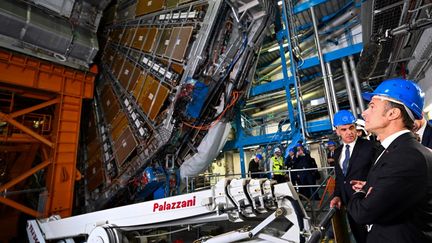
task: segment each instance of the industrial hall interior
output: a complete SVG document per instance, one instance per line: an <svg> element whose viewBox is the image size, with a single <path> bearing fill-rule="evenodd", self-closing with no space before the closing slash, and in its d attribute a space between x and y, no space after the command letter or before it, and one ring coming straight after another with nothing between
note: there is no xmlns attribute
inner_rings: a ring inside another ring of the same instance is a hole
<svg viewBox="0 0 432 243"><path fill-rule="evenodd" d="M0 0L0 243L17 242L179 243L220 242L370 243L383 242L432 242L432 119L432 13L432 0Z"/></svg>

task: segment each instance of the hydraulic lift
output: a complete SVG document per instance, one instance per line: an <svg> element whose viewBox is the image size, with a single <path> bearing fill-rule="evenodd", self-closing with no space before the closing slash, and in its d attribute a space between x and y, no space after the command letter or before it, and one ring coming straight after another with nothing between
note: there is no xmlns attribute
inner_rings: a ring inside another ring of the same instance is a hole
<svg viewBox="0 0 432 243"><path fill-rule="evenodd" d="M248 229L242 229L210 237L202 237L195 242L234 242L242 240L257 242L303 242L312 235L310 222L294 188L290 182L278 184L271 180L263 179L222 179L210 189L181 195L104 210L62 219L58 216L42 219L29 220L27 228L28 237L30 242L39 242L54 241L72 242L79 237L84 238L86 242L114 243L125 242L126 232L162 227L202 224L217 221L246 222L260 214L269 214L264 220L257 225ZM262 231L279 216L286 219L286 231L281 235L271 235Z"/></svg>

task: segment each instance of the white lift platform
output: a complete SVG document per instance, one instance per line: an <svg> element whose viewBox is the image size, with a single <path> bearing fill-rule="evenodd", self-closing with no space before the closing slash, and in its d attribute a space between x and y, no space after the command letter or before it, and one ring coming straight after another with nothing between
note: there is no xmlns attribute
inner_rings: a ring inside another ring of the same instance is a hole
<svg viewBox="0 0 432 243"><path fill-rule="evenodd" d="M311 234L310 222L294 188L289 182L278 184L266 179L235 179L229 180L225 179L220 181L210 189L167 198L119 207L61 219L57 215L49 218L32 220L28 221L27 231L30 242L74 242L74 238L80 237L86 239L86 242L111 243L121 243L124 232L171 226L191 225L226 220L233 222L243 222L255 217L259 214L270 213L261 223L249 229L238 230L211 237L200 238L195 242L234 242L242 240L257 242L304 242ZM275 236L261 232L278 217L285 217L287 230L281 235Z"/></svg>

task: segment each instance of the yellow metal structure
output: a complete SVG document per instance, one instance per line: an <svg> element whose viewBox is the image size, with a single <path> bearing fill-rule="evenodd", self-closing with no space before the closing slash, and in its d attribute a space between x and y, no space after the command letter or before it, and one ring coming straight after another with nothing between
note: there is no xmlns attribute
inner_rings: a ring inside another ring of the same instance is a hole
<svg viewBox="0 0 432 243"><path fill-rule="evenodd" d="M42 206L37 209L29 207L19 196L6 196L0 197L0 203L16 209L21 212L35 217L46 216L56 214L66 217L71 215L75 180L80 178L81 174L76 168L79 134L82 104L83 100L93 98L94 85L97 69L93 68L89 71L81 71L0 49L0 93L1 97L0 116L0 155L7 156L15 158L14 163L18 162L17 158L24 158L26 166L11 165L3 172L11 174L10 168L15 168L15 175L6 179L0 178L0 192L17 191L28 188L25 181L36 173L44 172L44 186L47 195ZM29 148L33 148L36 152L31 154L27 151L10 150L18 146ZM4 206L0 210L0 214L7 211ZM1 225L10 221L3 222L0 220ZM8 238L0 235L0 239Z"/></svg>

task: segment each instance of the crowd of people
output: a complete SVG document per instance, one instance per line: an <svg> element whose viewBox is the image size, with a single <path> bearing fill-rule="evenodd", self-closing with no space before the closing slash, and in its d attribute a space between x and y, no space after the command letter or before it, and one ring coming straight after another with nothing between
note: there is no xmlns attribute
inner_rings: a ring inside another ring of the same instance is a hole
<svg viewBox="0 0 432 243"><path fill-rule="evenodd" d="M314 192L317 188L310 185L316 185L316 183L321 177L317 169L317 165L315 159L311 157L309 152L303 145L301 140L294 147L287 149L288 153L285 157L282 148L284 146L275 146L271 151L271 156L268 156L268 161L264 161L263 154L257 154L250 160L248 168L249 177L254 178L270 178L275 180L279 183L290 181L295 185L299 186L299 192L306 197L309 198L314 194L314 199L319 199L319 195ZM313 169L311 170L303 170L305 169Z"/></svg>

